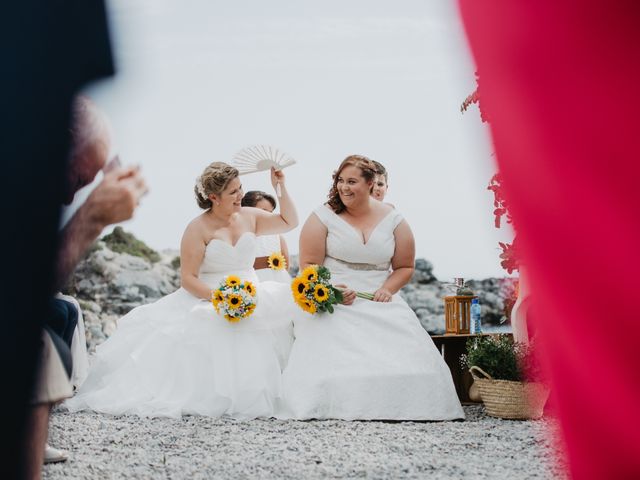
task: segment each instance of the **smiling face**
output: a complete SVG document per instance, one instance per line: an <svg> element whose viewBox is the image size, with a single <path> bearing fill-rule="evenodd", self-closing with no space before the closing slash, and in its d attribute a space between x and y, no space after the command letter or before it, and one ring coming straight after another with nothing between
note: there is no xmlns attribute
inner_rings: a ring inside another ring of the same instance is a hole
<svg viewBox="0 0 640 480"><path fill-rule="evenodd" d="M358 167L347 164L339 173L336 180L336 187L341 201L347 208L355 206L369 200L370 195L373 182L365 180L362 170Z"/></svg>
<svg viewBox="0 0 640 480"><path fill-rule="evenodd" d="M222 214L229 214L239 212L241 208L241 202L244 195L240 178L236 177L229 181L226 187L219 195L211 194L209 196L214 205L214 210Z"/></svg>
<svg viewBox="0 0 640 480"><path fill-rule="evenodd" d="M384 175L376 175L376 177L373 184L372 197L379 201L383 201L386 195L388 189L388 185L386 179Z"/></svg>

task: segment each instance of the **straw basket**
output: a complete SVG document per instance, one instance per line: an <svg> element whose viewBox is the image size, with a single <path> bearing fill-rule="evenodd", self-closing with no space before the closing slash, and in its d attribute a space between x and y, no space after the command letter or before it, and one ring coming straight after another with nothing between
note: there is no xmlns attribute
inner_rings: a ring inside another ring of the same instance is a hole
<svg viewBox="0 0 640 480"><path fill-rule="evenodd" d="M499 418L508 419L536 419L542 416L544 406L549 394L548 388L540 383L511 381L494 379L478 366L473 366L469 369L477 386L488 415Z"/></svg>

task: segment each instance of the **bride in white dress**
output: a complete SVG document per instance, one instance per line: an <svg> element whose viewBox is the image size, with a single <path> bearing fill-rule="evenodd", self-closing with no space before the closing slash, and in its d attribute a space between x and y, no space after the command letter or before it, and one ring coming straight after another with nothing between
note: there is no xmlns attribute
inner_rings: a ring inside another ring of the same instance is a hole
<svg viewBox="0 0 640 480"><path fill-rule="evenodd" d="M97 349L89 374L76 396L66 402L66 407L72 411L88 409L105 413L179 417L184 414L215 416L225 415L241 419L272 416L282 396L281 372L285 365L292 342L291 319L295 313L288 286L273 282L258 283L253 266L256 248L256 235L284 233L297 225L297 214L284 184L282 171L271 171L272 185L280 184L282 195L280 215L270 214L260 209L241 207L242 189L236 168L215 161L204 170L195 188L198 205L206 211L191 222L184 232L181 247L181 268L182 288L154 303L136 308L120 319L116 332ZM210 300L212 291L230 273L256 284L256 309L253 315L230 324L215 311Z"/></svg>
<svg viewBox="0 0 640 480"><path fill-rule="evenodd" d="M349 156L336 171L328 204L318 207L303 226L300 241L300 269L312 264L324 264L330 271L332 284L343 287L344 305L337 305L333 314L298 314L294 320L295 341L283 376L286 406L280 417L328 419L448 420L464 418L449 369L414 313L397 292L410 280L414 267L414 239L408 224L394 208L369 196L376 170L368 158L360 156ZM374 301L356 298L356 291L374 293Z"/></svg>

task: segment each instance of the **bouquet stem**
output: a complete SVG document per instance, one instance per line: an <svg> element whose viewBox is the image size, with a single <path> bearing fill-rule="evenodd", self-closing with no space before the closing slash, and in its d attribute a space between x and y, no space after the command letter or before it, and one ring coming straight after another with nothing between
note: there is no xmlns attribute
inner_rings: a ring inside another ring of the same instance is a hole
<svg viewBox="0 0 640 480"><path fill-rule="evenodd" d="M356 297L357 297L369 300L373 300L374 296L373 294L365 292L356 292Z"/></svg>

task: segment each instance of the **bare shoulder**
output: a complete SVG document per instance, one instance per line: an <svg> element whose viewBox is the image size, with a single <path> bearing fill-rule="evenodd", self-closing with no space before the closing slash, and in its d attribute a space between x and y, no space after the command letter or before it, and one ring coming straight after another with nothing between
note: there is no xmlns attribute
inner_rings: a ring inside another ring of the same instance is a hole
<svg viewBox="0 0 640 480"><path fill-rule="evenodd" d="M183 239L186 239L190 241L195 241L202 240L204 243L207 235L207 227L205 219L203 213L190 221L188 225L187 225L183 234Z"/></svg>

